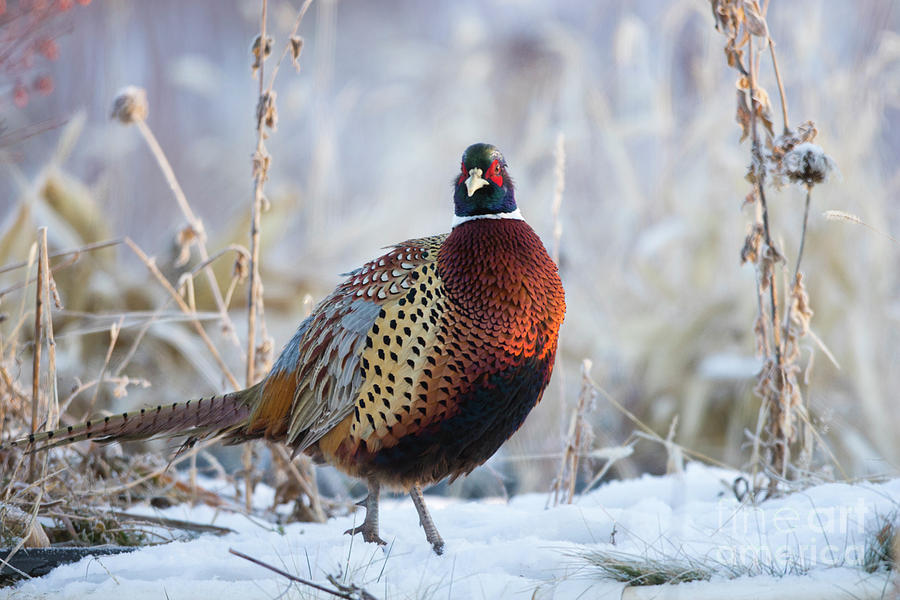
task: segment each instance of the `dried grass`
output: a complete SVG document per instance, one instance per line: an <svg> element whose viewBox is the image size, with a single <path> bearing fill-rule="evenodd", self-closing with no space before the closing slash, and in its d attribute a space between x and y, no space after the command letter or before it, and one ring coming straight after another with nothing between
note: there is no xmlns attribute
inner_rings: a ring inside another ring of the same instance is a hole
<svg viewBox="0 0 900 600"><path fill-rule="evenodd" d="M0 276L24 272L24 282L8 286L0 294L22 294L15 326L3 332L0 360L2 408L0 419L4 439L55 426L59 420L71 424L81 420L66 410L77 405L93 415L95 404L109 404L109 384L115 386L112 396L125 396L129 386L159 379L135 377L125 373L134 359L153 356L166 320L164 309L174 301L197 337L178 351L187 356L204 351L216 364L220 375L234 390L240 387L221 349L223 340L238 341L227 305L237 288L250 273L250 348L246 361L249 384L268 367L273 349L262 319L262 288L258 281L260 237L258 213L262 211L262 184L265 172L257 180L251 250L233 243L210 255L202 222L192 208L162 148L147 123L149 108L144 90L129 87L115 99L113 116L123 123L135 124L150 148L188 224L176 235L181 252L172 265L180 272L166 272L128 236L111 242L90 239L108 228L84 228L78 220L84 211L69 211L72 201L92 206L91 199L69 191L52 168L39 178L54 185L38 185L43 197L26 200L0 234L0 245L6 255L14 255L28 235L21 227L36 208L54 216L54 226L40 228L38 244L31 244L27 259L0 268ZM4 494L0 502L0 531L10 534L10 556L21 546L65 542L87 545L104 543L143 544L173 539L146 528L147 520L132 517L123 511L100 513L90 507L98 500L124 509L141 499L166 504L184 501L205 502L227 510L236 510L234 501L197 487L197 454L202 452L214 463L220 476L225 474L218 462L205 452L210 443L202 443L168 463L153 457L159 454L128 454L85 444L27 456L28 469L21 468L26 458L18 449L0 448ZM81 277L105 284L120 301L106 328L80 327L78 315L99 316L96 293L80 294L64 311L61 298L68 299L73 280L57 281L65 267L78 267L84 257L98 254L122 241L150 273L150 283L166 293L162 297L150 287L133 287L133 280L114 257L105 256L79 268ZM299 508L292 517L322 521L331 505L323 506L308 459L293 460L281 450L269 476L294 490ZM94 331L108 333L104 350L93 355L102 358L96 379L83 383L78 378L88 369L77 369L71 392L60 405L54 323L61 324L67 338L64 353L67 359L100 350ZM222 295L214 268L216 260L233 253L238 256L226 294ZM202 273L209 283L215 318L200 310L193 279ZM31 395L23 392L19 367L23 348L31 350ZM81 239L76 249L60 249L61 238L51 238L56 252L49 253L48 232L61 231ZM198 533L197 525L155 519L151 525ZM168 473L170 466L190 460L189 484ZM245 487L245 511L252 511L251 464ZM29 517L13 536L11 527L23 513ZM37 519L59 524L44 533ZM188 266L191 248L197 248L198 264ZM264 336L261 345L256 345L257 316ZM25 301L33 284L35 301L32 310ZM25 325L27 316L33 316L34 327L30 332ZM49 257L68 259L50 264ZM210 320L220 329L209 331ZM143 310L157 303L155 311ZM129 334L138 325L137 335Z"/></svg>

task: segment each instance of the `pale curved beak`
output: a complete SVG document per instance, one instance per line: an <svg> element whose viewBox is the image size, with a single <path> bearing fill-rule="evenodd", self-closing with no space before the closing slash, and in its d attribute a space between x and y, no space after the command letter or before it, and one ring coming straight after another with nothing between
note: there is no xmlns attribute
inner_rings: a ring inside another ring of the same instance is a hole
<svg viewBox="0 0 900 600"><path fill-rule="evenodd" d="M468 193L468 197L470 197L480 188L488 185L488 182L484 179L482 177L483 172L481 168L476 167L469 170L469 176L466 180L465 183Z"/></svg>

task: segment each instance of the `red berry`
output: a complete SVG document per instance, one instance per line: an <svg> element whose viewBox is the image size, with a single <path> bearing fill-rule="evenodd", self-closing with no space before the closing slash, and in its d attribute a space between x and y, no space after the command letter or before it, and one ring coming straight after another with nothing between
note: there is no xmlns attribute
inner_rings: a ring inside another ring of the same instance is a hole
<svg viewBox="0 0 900 600"><path fill-rule="evenodd" d="M13 98L14 102L17 107L22 108L26 107L28 103L29 99L27 90L22 84L18 84L14 87Z"/></svg>
<svg viewBox="0 0 900 600"><path fill-rule="evenodd" d="M38 77L35 81L33 86L36 91L42 95L46 96L50 94L53 90L53 79L49 76L44 75Z"/></svg>
<svg viewBox="0 0 900 600"><path fill-rule="evenodd" d="M80 5L85 6L89 5L91 2L91 0L77 0Z"/></svg>
<svg viewBox="0 0 900 600"><path fill-rule="evenodd" d="M59 50L55 41L51 39L46 39L38 42L39 51L49 60L54 61L59 58Z"/></svg>
<svg viewBox="0 0 900 600"><path fill-rule="evenodd" d="M73 5L73 1L71 0L59 0L59 9L63 12L69 10Z"/></svg>

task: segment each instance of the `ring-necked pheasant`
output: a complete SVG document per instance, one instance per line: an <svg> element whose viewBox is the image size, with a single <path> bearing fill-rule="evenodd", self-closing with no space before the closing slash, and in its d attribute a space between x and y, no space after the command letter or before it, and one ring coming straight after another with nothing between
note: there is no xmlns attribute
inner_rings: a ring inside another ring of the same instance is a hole
<svg viewBox="0 0 900 600"><path fill-rule="evenodd" d="M440 555L444 544L425 506L420 486L466 474L488 459L516 431L539 400L549 381L566 304L558 272L537 235L521 216L503 155L492 145L474 144L465 151L454 187L455 216L451 233L406 241L351 273L301 324L263 381L247 389L209 398L144 409L30 436L11 444L47 442L41 449L86 439L102 442L142 439L161 434L189 436L189 441L220 434L233 443L259 438L279 441L318 457L368 482L364 523L346 533L361 533L366 541L383 544L378 528L378 498L381 485L408 490L433 549Z"/></svg>

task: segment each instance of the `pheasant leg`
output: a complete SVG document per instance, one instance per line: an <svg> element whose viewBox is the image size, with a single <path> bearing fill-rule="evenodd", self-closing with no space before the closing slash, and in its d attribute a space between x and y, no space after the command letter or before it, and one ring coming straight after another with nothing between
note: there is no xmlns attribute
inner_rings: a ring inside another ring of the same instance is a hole
<svg viewBox="0 0 900 600"><path fill-rule="evenodd" d="M379 535L379 518L378 516L379 508L378 504L379 500L380 484L372 478L367 481L368 493L365 499L357 504L366 508L366 514L363 523L360 525L347 530L345 534L353 535L361 533L365 542L374 543L381 545L386 545L386 543Z"/></svg>
<svg viewBox="0 0 900 600"><path fill-rule="evenodd" d="M434 552L438 555L442 554L444 545L444 541L438 532L436 527L426 507L422 491L420 486L416 485L410 490L410 496L415 506L419 516L421 526L424 528L427 541L432 545Z"/></svg>

